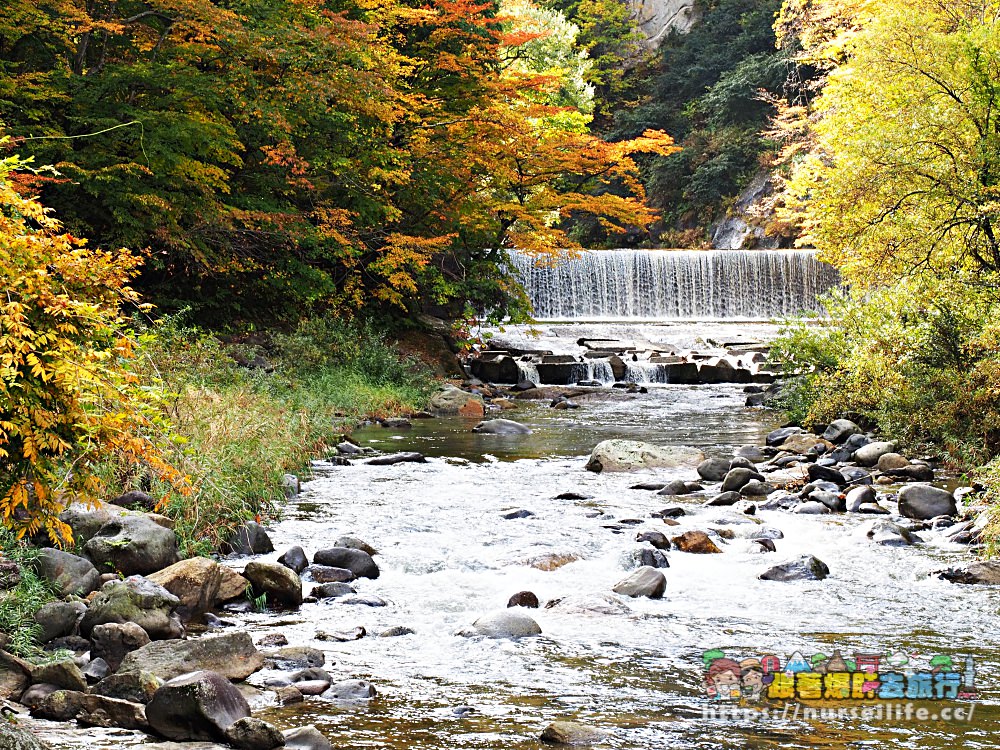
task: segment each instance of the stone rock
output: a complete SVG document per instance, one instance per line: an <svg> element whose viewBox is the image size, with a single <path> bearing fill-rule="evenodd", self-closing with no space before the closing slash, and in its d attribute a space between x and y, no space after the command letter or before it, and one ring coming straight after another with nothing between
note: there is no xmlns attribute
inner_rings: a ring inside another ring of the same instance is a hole
<svg viewBox="0 0 1000 750"><path fill-rule="evenodd" d="M283 732L286 750L333 750L331 743L313 726L307 726Z"/></svg>
<svg viewBox="0 0 1000 750"><path fill-rule="evenodd" d="M721 488L722 492L738 491L752 480L763 481L764 477L752 469L740 467L728 471L722 483Z"/></svg>
<svg viewBox="0 0 1000 750"><path fill-rule="evenodd" d="M378 579L380 573L379 569L371 555L361 550L341 547L332 548L318 551L314 554L313 562L317 564L348 569L356 576L360 578Z"/></svg>
<svg viewBox="0 0 1000 750"><path fill-rule="evenodd" d="M501 518L508 520L513 520L527 518L531 517L535 515L532 511L519 508L517 508L501 513Z"/></svg>
<svg viewBox="0 0 1000 750"><path fill-rule="evenodd" d="M835 444L839 444L844 442L853 435L862 432L859 426L850 420L842 419L837 419L830 423L822 434L822 438Z"/></svg>
<svg viewBox="0 0 1000 750"><path fill-rule="evenodd" d="M482 418L485 414L485 406L481 396L474 394L468 393L452 385L443 385L431 397L428 404L428 411L437 416L457 416Z"/></svg>
<svg viewBox="0 0 1000 750"><path fill-rule="evenodd" d="M862 503L858 509L858 513L862 514L877 515L889 515L889 511L876 503Z"/></svg>
<svg viewBox="0 0 1000 750"><path fill-rule="evenodd" d="M33 667L31 673L32 682L40 684L52 684L61 689L82 692L86 692L88 685L86 680L80 669L72 659L63 659L57 661Z"/></svg>
<svg viewBox="0 0 1000 750"><path fill-rule="evenodd" d="M210 559L201 557L192 557L178 562L164 569L147 576L148 580L158 584L178 598L184 614L188 619L218 607L223 600L219 595L225 573L222 566Z"/></svg>
<svg viewBox="0 0 1000 750"><path fill-rule="evenodd" d="M988 585L993 586L1000 585L1000 561L991 560L971 563L961 566L951 568L937 572L938 577L951 582L970 585Z"/></svg>
<svg viewBox="0 0 1000 750"><path fill-rule="evenodd" d="M173 740L186 741L229 741L225 731L238 720L250 716L249 704L241 692L222 675L211 671L196 671L171 679L158 689L146 707L146 716L150 726L156 733Z"/></svg>
<svg viewBox="0 0 1000 750"><path fill-rule="evenodd" d="M458 633L463 636L483 636L496 639L514 639L540 635L542 631L536 621L526 614L511 609L481 617L474 622L470 628L464 629Z"/></svg>
<svg viewBox="0 0 1000 750"><path fill-rule="evenodd" d="M0 747L4 750L52 750L51 746L38 738L28 729L4 720L0 722Z"/></svg>
<svg viewBox="0 0 1000 750"><path fill-rule="evenodd" d="M517 607L532 608L537 609L539 606L539 601L537 597L533 592L527 591L522 591L511 596L507 604L507 608Z"/></svg>
<svg viewBox="0 0 1000 750"><path fill-rule="evenodd" d="M394 626L378 634L378 637L383 638L394 637L398 637L415 634L413 629L406 626Z"/></svg>
<svg viewBox="0 0 1000 750"><path fill-rule="evenodd" d="M636 537L636 542L647 542L657 549L662 550L670 549L670 541L662 532L654 531L644 531L638 533Z"/></svg>
<svg viewBox="0 0 1000 750"><path fill-rule="evenodd" d="M227 539L223 546L225 552L239 556L247 556L261 554L268 554L274 551L273 544L265 528L254 521L246 521Z"/></svg>
<svg viewBox="0 0 1000 750"><path fill-rule="evenodd" d="M17 701L31 683L31 666L26 662L15 656L4 651L0 650L0 699ZM0 720L0 724L5 723Z"/></svg>
<svg viewBox="0 0 1000 750"><path fill-rule="evenodd" d="M765 454L759 447L751 445L752 446L743 446L737 449L736 455L747 459L754 464L764 462L766 458Z"/></svg>
<svg viewBox="0 0 1000 750"><path fill-rule="evenodd" d="M269 633L258 640L257 644L261 646L270 647L278 647L288 645L288 639L283 633Z"/></svg>
<svg viewBox="0 0 1000 750"><path fill-rule="evenodd" d="M314 586L310 592L310 597L317 599L322 599L337 598L355 594L357 593L354 588L345 583L333 582Z"/></svg>
<svg viewBox="0 0 1000 750"><path fill-rule="evenodd" d="M254 647L250 634L241 631L216 636L185 640L155 641L125 656L119 672L146 670L164 681L189 672L207 670L218 673L229 680L243 680L264 666L264 656Z"/></svg>
<svg viewBox="0 0 1000 750"><path fill-rule="evenodd" d="M914 540L909 531L890 521L882 519L870 521L858 531L875 543L881 545L898 547L912 545Z"/></svg>
<svg viewBox="0 0 1000 750"><path fill-rule="evenodd" d="M871 473L863 468L851 466L847 466L841 469L841 473L849 485L855 486L860 485L870 485L874 482Z"/></svg>
<svg viewBox="0 0 1000 750"><path fill-rule="evenodd" d="M308 559L303 549L299 546L293 546L284 553L278 558L277 562L292 570L297 574L301 574L305 570L308 565Z"/></svg>
<svg viewBox="0 0 1000 750"><path fill-rule="evenodd" d="M665 483L663 487L656 493L665 496L673 496L689 494L690 491L687 483L678 479Z"/></svg>
<svg viewBox="0 0 1000 750"><path fill-rule="evenodd" d="M302 583L298 575L291 569L278 563L255 561L248 564L242 574L251 584L255 596L265 596L269 605L282 607L295 608L301 605L303 597L302 590Z"/></svg>
<svg viewBox="0 0 1000 750"><path fill-rule="evenodd" d="M87 557L99 568L112 570L127 576L150 574L167 567L178 561L177 540L174 532L158 524L146 515L135 514L114 519L105 524L83 547Z"/></svg>
<svg viewBox="0 0 1000 750"><path fill-rule="evenodd" d="M93 537L104 525L113 520L118 519L131 513L124 508L110 503L102 503L95 506L84 503L72 503L63 511L59 515L59 519L72 528L74 542L79 545L83 545Z"/></svg>
<svg viewBox="0 0 1000 750"><path fill-rule="evenodd" d="M913 484L905 487L899 492L898 503L900 515L909 518L921 520L927 520L940 516L953 516L957 514L956 502L952 494L944 490L925 484Z"/></svg>
<svg viewBox="0 0 1000 750"><path fill-rule="evenodd" d="M289 646L280 649L274 653L266 654L267 658L275 664L276 668L285 670L294 669L317 669L323 666L326 660L325 654L321 650L310 647L298 646Z"/></svg>
<svg viewBox="0 0 1000 750"><path fill-rule="evenodd" d="M282 482L282 486L286 499L292 499L301 493L301 483L299 477L293 474L287 473L283 475Z"/></svg>
<svg viewBox="0 0 1000 750"><path fill-rule="evenodd" d="M55 721L70 721L76 718L83 708L83 700L87 695L82 692L59 689L52 692L44 698L31 711L31 715L35 717Z"/></svg>
<svg viewBox="0 0 1000 750"><path fill-rule="evenodd" d="M231 600L245 597L249 586L249 582L234 570L224 565L220 565L219 571L221 575L221 580L217 597L218 601L223 602L227 602Z"/></svg>
<svg viewBox="0 0 1000 750"><path fill-rule="evenodd" d="M376 457L366 461L367 465L386 466L395 465L403 463L425 463L426 459L423 455L417 452L402 452L393 454Z"/></svg>
<svg viewBox="0 0 1000 750"><path fill-rule="evenodd" d="M796 454L806 454L816 450L819 445L828 450L834 447L832 444L816 436L808 434L793 434L778 446L780 450Z"/></svg>
<svg viewBox="0 0 1000 750"><path fill-rule="evenodd" d="M34 621L42 628L38 639L40 643L44 644L57 638L75 634L79 622L88 607L82 602L53 601L46 604L37 610L34 616Z"/></svg>
<svg viewBox="0 0 1000 750"><path fill-rule="evenodd" d="M832 512L830 508L822 502L813 500L811 501L804 502L795 507L793 513L811 515L826 514Z"/></svg>
<svg viewBox="0 0 1000 750"><path fill-rule="evenodd" d="M337 547L360 550L374 557L378 552L372 545L354 536L345 535L338 538L332 546Z"/></svg>
<svg viewBox="0 0 1000 750"><path fill-rule="evenodd" d="M109 665L109 669L113 672L117 671L127 654L144 646L150 642L150 638L146 631L138 624L133 622L111 623L95 625L91 632L91 654L93 658L101 658Z"/></svg>
<svg viewBox="0 0 1000 750"><path fill-rule="evenodd" d="M934 480L934 470L928 465L921 463L916 463L897 469L889 469L884 472L886 476L904 480L904 481L925 482L930 482Z"/></svg>
<svg viewBox="0 0 1000 750"><path fill-rule="evenodd" d="M676 537L671 540L674 546L682 552L688 552L698 554L711 554L723 552L714 543L704 531L695 530L686 532Z"/></svg>
<svg viewBox="0 0 1000 750"><path fill-rule="evenodd" d="M85 596L99 587L100 574L91 561L64 551L51 548L44 548L39 553L36 563L39 574L54 585L56 594L61 598L71 595Z"/></svg>
<svg viewBox="0 0 1000 750"><path fill-rule="evenodd" d="M108 676L89 689L91 694L100 695L111 698L144 704L148 703L159 688L164 682L151 673L144 671L134 671L121 673Z"/></svg>
<svg viewBox="0 0 1000 750"><path fill-rule="evenodd" d="M875 503L877 499L876 493L873 487L865 485L851 489L847 494L845 500L845 509L849 512L856 513L860 511L861 506L867 503Z"/></svg>
<svg viewBox="0 0 1000 750"><path fill-rule="evenodd" d="M723 480L731 467L729 460L721 458L709 458L698 465L697 470L698 474L705 480L711 482L718 482Z"/></svg>
<svg viewBox="0 0 1000 750"><path fill-rule="evenodd" d="M785 427L774 430L768 434L765 441L767 446L775 447L780 445L788 438L794 435L802 434L804 431L801 427Z"/></svg>
<svg viewBox="0 0 1000 750"><path fill-rule="evenodd" d="M765 497L775 490L774 486L766 482L757 480L751 480L742 487L739 492L742 496L751 497Z"/></svg>
<svg viewBox="0 0 1000 750"><path fill-rule="evenodd" d="M75 718L81 725L110 728L115 727L138 730L148 730L149 726L145 714L145 707L141 704L93 694L87 694L80 698L80 709Z"/></svg>
<svg viewBox="0 0 1000 750"><path fill-rule="evenodd" d="M285 738L277 728L259 719L247 717L235 720L225 731L225 736L231 745L239 750L272 750L285 745Z"/></svg>
<svg viewBox="0 0 1000 750"><path fill-rule="evenodd" d="M881 456L895 451L896 445L894 442L872 442L857 449L854 456L854 460L859 464L863 466L873 466L877 464Z"/></svg>
<svg viewBox="0 0 1000 750"><path fill-rule="evenodd" d="M305 572L317 583L326 583L349 582L357 579L353 572L345 568L334 567L323 565L312 565L307 567Z"/></svg>
<svg viewBox="0 0 1000 750"><path fill-rule="evenodd" d="M830 573L828 566L817 558L811 555L803 555L773 566L759 576L761 580L777 581L824 580Z"/></svg>
<svg viewBox="0 0 1000 750"><path fill-rule="evenodd" d="M742 500L742 495L737 491L728 491L720 494L705 503L706 506L715 507L726 507L731 506Z"/></svg>
<svg viewBox="0 0 1000 750"><path fill-rule="evenodd" d="M541 741L547 744L578 745L597 745L607 741L610 737L607 733L585 724L566 721L555 721L548 725L543 731L540 736Z"/></svg>
<svg viewBox="0 0 1000 750"><path fill-rule="evenodd" d="M830 482L842 487L847 483L843 474L835 468L828 466L824 466L815 463L808 465L807 472L810 482L820 482L818 481Z"/></svg>
<svg viewBox="0 0 1000 750"><path fill-rule="evenodd" d="M373 685L369 682L364 680L349 680L332 684L322 695L322 697L329 700L346 701L357 701L370 700L377 697L377 692Z"/></svg>
<svg viewBox="0 0 1000 750"><path fill-rule="evenodd" d="M525 435L532 434L532 430L527 426L512 420L502 419L493 419L485 421L479 423L472 431L481 434L504 435Z"/></svg>
<svg viewBox="0 0 1000 750"><path fill-rule="evenodd" d="M621 472L649 468L672 468L695 467L704 460L704 454L698 449L687 447L661 447L637 441L613 439L600 442L593 450L587 465L587 469L594 472Z"/></svg>
<svg viewBox="0 0 1000 750"><path fill-rule="evenodd" d="M902 469L910 465L909 459L897 453L891 452L880 456L877 462L877 469L881 472L886 472L895 469Z"/></svg>
<svg viewBox="0 0 1000 750"><path fill-rule="evenodd" d="M670 568L667 556L660 549L650 549L646 547L641 547L632 551L631 556L631 560L632 566L637 567L647 566L654 568Z"/></svg>
<svg viewBox="0 0 1000 750"><path fill-rule="evenodd" d="M277 686L272 688L276 696L278 703L283 706L301 703L305 700L302 692L295 687L290 686Z"/></svg>
<svg viewBox="0 0 1000 750"><path fill-rule="evenodd" d="M81 634L88 638L95 626L110 623L135 623L144 629L151 639L166 639L179 637L183 632L183 627L175 611L181 601L160 585L140 576L132 576L122 581L112 581L106 584L92 601L80 624Z"/></svg>
<svg viewBox="0 0 1000 750"><path fill-rule="evenodd" d="M667 581L664 575L657 569L647 566L642 566L613 587L614 592L623 596L634 597L661 598L666 588Z"/></svg>
<svg viewBox="0 0 1000 750"><path fill-rule="evenodd" d="M31 709L37 708L47 696L60 689L57 686L49 684L34 684L24 691L19 700L21 704Z"/></svg>
<svg viewBox="0 0 1000 750"><path fill-rule="evenodd" d="M843 512L847 509L845 499L841 494L820 490L815 490L809 496L810 500L822 503L832 512Z"/></svg>

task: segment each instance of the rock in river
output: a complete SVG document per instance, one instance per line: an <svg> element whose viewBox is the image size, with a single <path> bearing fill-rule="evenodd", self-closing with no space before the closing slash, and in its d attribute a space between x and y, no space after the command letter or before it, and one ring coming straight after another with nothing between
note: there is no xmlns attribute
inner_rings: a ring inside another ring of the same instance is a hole
<svg viewBox="0 0 1000 750"><path fill-rule="evenodd" d="M953 516L957 514L956 502L952 494L945 490L924 484L914 484L903 488L899 493L898 504L900 514L905 517L922 520L926 520L939 516Z"/></svg>
<svg viewBox="0 0 1000 750"><path fill-rule="evenodd" d="M608 740L609 736L606 732L581 723L565 721L555 721L548 725L542 732L540 737L541 741L547 744L576 745L596 745Z"/></svg>
<svg viewBox="0 0 1000 750"><path fill-rule="evenodd" d="M250 708L243 694L223 676L212 671L196 671L170 680L158 689L146 707L146 717L153 730L158 734L173 740L194 741L228 740L226 730L238 720L250 716Z"/></svg>
<svg viewBox="0 0 1000 750"><path fill-rule="evenodd" d="M302 583L298 575L291 569L279 563L256 561L248 563L242 575L251 583L255 596L265 595L269 605L295 608L302 604Z"/></svg>
<svg viewBox="0 0 1000 750"><path fill-rule="evenodd" d="M334 547L328 549L320 550L315 553L313 560L316 564L350 570L356 577L376 579L381 575L378 567L371 555L361 550L342 547Z"/></svg>
<svg viewBox="0 0 1000 750"><path fill-rule="evenodd" d="M478 635L496 639L514 639L540 635L542 630L535 620L526 614L511 609L484 616L476 620L471 627L462 629L458 634L466 637Z"/></svg>
<svg viewBox="0 0 1000 750"><path fill-rule="evenodd" d="M521 435L532 434L532 430L527 426L512 420L502 419L493 419L485 421L479 423L472 431L481 434L504 435Z"/></svg>
<svg viewBox="0 0 1000 750"><path fill-rule="evenodd" d="M706 554L721 553L721 551L708 536L705 532L696 530L686 532L672 539L673 545L681 551L699 554Z"/></svg>
<svg viewBox="0 0 1000 750"><path fill-rule="evenodd" d="M667 581L663 573L653 567L643 566L615 585L613 591L621 595L636 598L636 597L661 598L666 588Z"/></svg>
<svg viewBox="0 0 1000 750"><path fill-rule="evenodd" d="M774 566L763 573L758 577L762 580L779 581L812 580L824 580L829 574L829 569L827 565L812 555L803 555Z"/></svg>
<svg viewBox="0 0 1000 750"><path fill-rule="evenodd" d="M695 467L704 460L704 454L699 450L687 446L663 447L637 441L613 439L600 442L593 450L587 465L587 469L594 472L622 472L648 468L670 468Z"/></svg>
<svg viewBox="0 0 1000 750"><path fill-rule="evenodd" d="M126 655L120 668L121 672L144 670L153 674L161 679L168 680L188 672L206 670L217 672L230 680L242 680L264 667L264 657L254 646L250 635L245 632L232 632L224 635L183 640L155 641Z"/></svg>
<svg viewBox="0 0 1000 750"><path fill-rule="evenodd" d="M161 570L178 561L177 541L174 531L161 526L147 516L137 514L117 518L104 525L84 546L85 555L100 569L117 572L127 576L134 575L143 575Z"/></svg>
<svg viewBox="0 0 1000 750"><path fill-rule="evenodd" d="M140 576L133 576L122 581L111 581L105 584L91 603L80 624L82 636L89 637L95 626L108 623L135 623L144 629L151 639L166 639L179 637L184 630L175 611L181 601L160 585Z"/></svg>

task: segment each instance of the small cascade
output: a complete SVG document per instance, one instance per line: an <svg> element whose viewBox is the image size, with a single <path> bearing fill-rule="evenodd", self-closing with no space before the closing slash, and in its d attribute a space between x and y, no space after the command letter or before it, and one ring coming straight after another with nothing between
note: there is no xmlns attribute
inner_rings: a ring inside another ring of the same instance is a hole
<svg viewBox="0 0 1000 750"><path fill-rule="evenodd" d="M527 361L518 361L517 366L520 374L519 381L527 381L537 385L541 383L541 381L536 364L535 362Z"/></svg>
<svg viewBox="0 0 1000 750"><path fill-rule="evenodd" d="M763 320L818 309L818 296L840 283L836 269L817 260L812 251L772 250L728 251L612 250L586 252L551 266L538 266L532 257L513 253L511 261L532 303L536 317L541 320Z"/></svg>
<svg viewBox="0 0 1000 750"><path fill-rule="evenodd" d="M589 372L588 380L600 382L603 384L612 384L615 380L612 368L608 360L591 360L588 362Z"/></svg>

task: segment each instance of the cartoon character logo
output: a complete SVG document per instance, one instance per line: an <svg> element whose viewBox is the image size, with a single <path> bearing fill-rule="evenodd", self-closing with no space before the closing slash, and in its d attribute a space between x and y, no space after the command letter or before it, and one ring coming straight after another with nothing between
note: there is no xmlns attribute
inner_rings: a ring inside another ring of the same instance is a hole
<svg viewBox="0 0 1000 750"><path fill-rule="evenodd" d="M740 661L740 673L741 679L740 686L742 695L745 700L752 702L759 701L767 684L764 667L759 659L748 658Z"/></svg>
<svg viewBox="0 0 1000 750"><path fill-rule="evenodd" d="M732 659L721 657L713 660L709 665L706 676L706 689L709 696L721 701L734 701L739 700L741 693L741 664Z"/></svg>

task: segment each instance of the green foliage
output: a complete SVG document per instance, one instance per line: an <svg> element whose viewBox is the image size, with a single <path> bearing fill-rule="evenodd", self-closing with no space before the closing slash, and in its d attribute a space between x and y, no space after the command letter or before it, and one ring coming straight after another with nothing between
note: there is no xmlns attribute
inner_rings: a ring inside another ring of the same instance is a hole
<svg viewBox="0 0 1000 750"><path fill-rule="evenodd" d="M23 540L17 539L13 533L7 529L0 527L0 558L16 562L21 570L21 579L15 587L5 592L0 592L0 631L8 635L9 641L6 650L23 658L37 657L40 651L37 641L42 629L33 619L34 614L41 606L54 599L51 586L35 572L32 564L39 552Z"/></svg>

